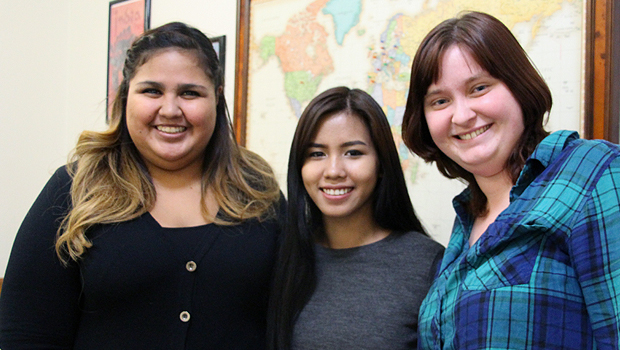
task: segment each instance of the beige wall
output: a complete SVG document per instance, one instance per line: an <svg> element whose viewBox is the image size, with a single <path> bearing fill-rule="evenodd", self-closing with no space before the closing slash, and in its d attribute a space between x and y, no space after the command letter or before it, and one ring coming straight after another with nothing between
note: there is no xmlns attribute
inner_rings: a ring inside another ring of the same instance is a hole
<svg viewBox="0 0 620 350"><path fill-rule="evenodd" d="M65 162L81 131L85 129L102 130L105 125L106 68L108 14L109 0L65 0L53 1L31 0L0 0L0 118L3 130L0 139L0 276L3 277L13 240L21 222L32 203L54 170ZM236 29L236 0L151 0L151 28L175 20L183 21L200 29L210 36L227 35L226 65L226 96L232 113L233 100Z"/></svg>

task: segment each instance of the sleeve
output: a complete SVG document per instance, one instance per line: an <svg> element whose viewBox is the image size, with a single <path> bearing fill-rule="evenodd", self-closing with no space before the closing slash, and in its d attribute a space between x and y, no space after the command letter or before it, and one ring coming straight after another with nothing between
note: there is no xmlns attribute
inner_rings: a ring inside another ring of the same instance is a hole
<svg viewBox="0 0 620 350"><path fill-rule="evenodd" d="M571 233L570 246L571 260L577 274L578 279L582 289L596 344L597 349L616 349L620 348L619 336L620 332L620 158L616 158L602 174L595 187Z"/></svg>
<svg viewBox="0 0 620 350"><path fill-rule="evenodd" d="M63 166L50 179L27 214L19 229L14 242L7 267L2 292L0 298L0 348L5 350L22 349L71 349L79 320L80 277L78 267L74 264L67 267L62 266L56 254L54 245L59 224L69 208L71 179Z"/></svg>

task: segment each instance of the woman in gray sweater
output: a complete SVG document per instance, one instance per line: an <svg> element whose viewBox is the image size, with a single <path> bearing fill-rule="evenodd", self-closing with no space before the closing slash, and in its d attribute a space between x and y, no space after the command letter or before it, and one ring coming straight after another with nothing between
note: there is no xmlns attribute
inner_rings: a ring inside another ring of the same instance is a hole
<svg viewBox="0 0 620 350"><path fill-rule="evenodd" d="M438 263L443 255L443 247L427 236L412 207L389 124L381 108L371 96L361 90L338 87L327 90L312 100L301 116L291 147L288 172L288 221L281 248L271 300L268 338L273 349L409 349L416 348L418 309L430 286Z"/></svg>

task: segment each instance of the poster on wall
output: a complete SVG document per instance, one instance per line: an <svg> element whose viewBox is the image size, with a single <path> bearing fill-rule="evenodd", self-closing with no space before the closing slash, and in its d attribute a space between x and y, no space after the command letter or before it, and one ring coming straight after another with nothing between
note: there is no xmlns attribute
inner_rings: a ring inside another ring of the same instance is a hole
<svg viewBox="0 0 620 350"><path fill-rule="evenodd" d="M240 32L237 47L243 48L238 53L235 99L235 126L240 142L263 157L272 165L280 183L285 183L289 150L299 116L312 98L328 88L341 85L361 89L371 94L382 107L391 125L412 201L427 230L442 243L447 243L453 222L452 198L464 188L462 182L445 179L435 167L409 152L402 140L400 131L409 85L411 64L419 43L432 27L464 10L481 10L497 17L512 30L550 86L555 104L547 125L548 130L569 129L580 130L582 117L582 90L584 19L584 0L396 0L384 1L362 0L241 0L239 14Z"/></svg>
<svg viewBox="0 0 620 350"><path fill-rule="evenodd" d="M226 37L225 35L223 36L214 37L210 38L210 42L211 41L218 58L219 61L222 68L223 75L225 75L225 64L226 56L225 58L226 46Z"/></svg>
<svg viewBox="0 0 620 350"><path fill-rule="evenodd" d="M150 24L150 0L116 0L110 2L109 9L109 29L108 52L107 85L107 119L108 121L111 113L111 107L118 88L122 80L122 71L127 51L134 39L148 29Z"/></svg>

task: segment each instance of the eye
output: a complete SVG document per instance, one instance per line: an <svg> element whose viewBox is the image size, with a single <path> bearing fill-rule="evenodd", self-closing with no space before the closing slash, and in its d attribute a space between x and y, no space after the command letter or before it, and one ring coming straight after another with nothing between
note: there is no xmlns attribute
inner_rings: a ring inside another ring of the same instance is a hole
<svg viewBox="0 0 620 350"><path fill-rule="evenodd" d="M357 157L355 156L362 156L364 153L361 151L354 149L350 149L352 150L347 150L345 153L345 155Z"/></svg>
<svg viewBox="0 0 620 350"><path fill-rule="evenodd" d="M149 95L161 95L161 91L155 88L145 88L141 90L141 93Z"/></svg>
<svg viewBox="0 0 620 350"><path fill-rule="evenodd" d="M310 153L309 151L307 158L317 158L324 157L325 155L325 153L321 151L311 151Z"/></svg>
<svg viewBox="0 0 620 350"><path fill-rule="evenodd" d="M479 93L485 91L488 87L488 85L484 84L480 84L482 85L478 85L473 88L473 93Z"/></svg>
<svg viewBox="0 0 620 350"><path fill-rule="evenodd" d="M432 105L436 106L440 106L445 104L449 101L446 99L442 98L440 99L434 100L432 103Z"/></svg>
<svg viewBox="0 0 620 350"><path fill-rule="evenodd" d="M448 102L449 104L449 99L445 98L435 98L437 99L430 100L427 102L427 106L435 110L440 110L447 106Z"/></svg>
<svg viewBox="0 0 620 350"><path fill-rule="evenodd" d="M202 95L198 92L193 90L187 90L189 91L184 91L181 95L185 97L199 97Z"/></svg>

